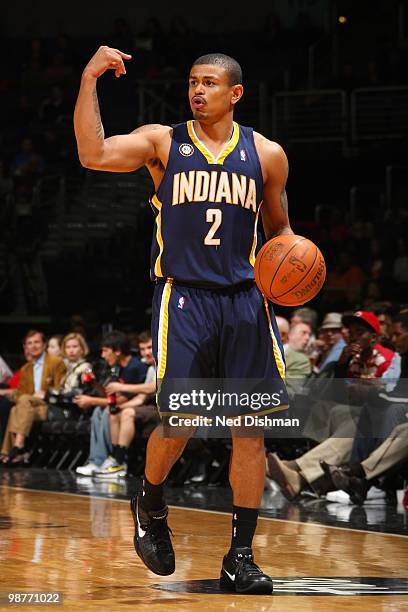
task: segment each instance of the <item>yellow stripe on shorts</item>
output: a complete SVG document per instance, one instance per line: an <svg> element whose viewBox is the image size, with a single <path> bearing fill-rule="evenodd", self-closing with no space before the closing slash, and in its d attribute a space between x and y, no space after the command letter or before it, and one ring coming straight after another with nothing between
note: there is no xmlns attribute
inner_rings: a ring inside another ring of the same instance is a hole
<svg viewBox="0 0 408 612"><path fill-rule="evenodd" d="M283 381L285 378L285 365L283 357L280 348L273 330L269 309L268 300L264 297L264 304L268 321L268 324L272 342L274 355L276 364L280 375Z"/></svg>
<svg viewBox="0 0 408 612"><path fill-rule="evenodd" d="M167 363L167 351L168 329L168 317L169 319L168 310L169 303L172 287L172 280L167 280L164 287L161 302L159 318L158 343L158 357L157 376L159 383L159 385L165 374Z"/></svg>

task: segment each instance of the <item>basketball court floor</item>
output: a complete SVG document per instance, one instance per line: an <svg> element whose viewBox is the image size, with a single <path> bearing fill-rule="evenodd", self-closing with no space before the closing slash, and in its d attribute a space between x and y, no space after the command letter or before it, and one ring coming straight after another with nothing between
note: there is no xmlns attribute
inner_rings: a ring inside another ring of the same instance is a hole
<svg viewBox="0 0 408 612"><path fill-rule="evenodd" d="M229 491L221 488L196 487L169 489L167 495L171 508L169 523L173 531L177 570L172 576L158 577L144 567L133 549L133 524L127 498L141 486L138 478L121 482L97 482L87 478L76 478L72 473L37 469L1 469L0 474L0 610L11 610L7 593L58 593L60 604L57 609L70 610L135 610L188 611L192 610L317 611L336 610L393 611L408 610L408 515L393 503L383 501L362 507L342 506L310 498L294 504L286 501L277 491L267 491L264 496L262 514L254 544L256 561L274 577L275 593L271 596L240 596L221 591L218 582L220 563L230 539ZM36 609L49 609L57 604L35 604ZM17 608L29 610L32 606L19 604Z"/></svg>

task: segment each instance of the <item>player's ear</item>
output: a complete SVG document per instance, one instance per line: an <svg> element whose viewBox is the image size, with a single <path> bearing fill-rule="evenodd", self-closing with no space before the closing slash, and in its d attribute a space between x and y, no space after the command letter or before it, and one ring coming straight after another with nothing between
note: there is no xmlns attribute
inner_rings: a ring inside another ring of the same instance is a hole
<svg viewBox="0 0 408 612"><path fill-rule="evenodd" d="M231 103L235 105L241 98L244 92L244 89L242 84L238 84L233 86L232 90L232 94Z"/></svg>

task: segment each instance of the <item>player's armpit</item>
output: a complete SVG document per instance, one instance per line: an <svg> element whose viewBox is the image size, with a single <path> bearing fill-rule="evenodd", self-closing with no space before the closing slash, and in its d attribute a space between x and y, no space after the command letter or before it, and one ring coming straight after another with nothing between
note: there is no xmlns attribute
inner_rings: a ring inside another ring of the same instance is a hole
<svg viewBox="0 0 408 612"><path fill-rule="evenodd" d="M171 137L171 127L155 124L141 126L129 134L113 136L105 139L103 145L103 149L100 155L94 159L81 160L82 165L90 169L114 172L130 172L138 169L145 165L153 158L161 158L165 149L165 144L167 140L169 149Z"/></svg>

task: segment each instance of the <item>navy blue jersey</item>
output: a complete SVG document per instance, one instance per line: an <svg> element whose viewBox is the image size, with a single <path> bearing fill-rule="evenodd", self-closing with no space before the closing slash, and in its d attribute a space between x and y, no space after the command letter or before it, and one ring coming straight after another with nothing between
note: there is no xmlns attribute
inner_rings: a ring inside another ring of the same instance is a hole
<svg viewBox="0 0 408 612"><path fill-rule="evenodd" d="M262 201L263 182L261 166L255 146L252 128L240 126L234 122L232 137L218 157L214 157L196 135L193 120L174 126L169 159L162 181L156 194L150 200L156 215L156 221L151 256L152 278L172 278L179 282L200 287L219 287L232 286L253 279L253 267L259 242L257 225Z"/></svg>

